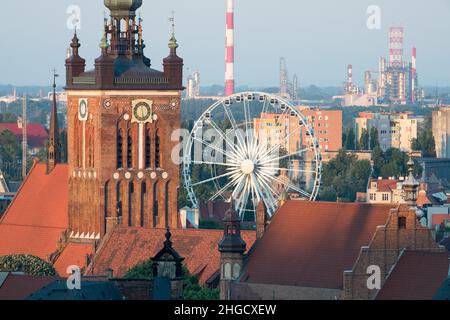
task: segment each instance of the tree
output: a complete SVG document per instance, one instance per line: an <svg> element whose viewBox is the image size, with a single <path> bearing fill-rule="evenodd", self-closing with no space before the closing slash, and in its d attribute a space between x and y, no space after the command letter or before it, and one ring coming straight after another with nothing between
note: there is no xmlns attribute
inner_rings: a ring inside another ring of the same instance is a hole
<svg viewBox="0 0 450 320"><path fill-rule="evenodd" d="M369 148L369 134L367 130L368 129L362 129L361 136L359 142L359 149L362 150L368 150Z"/></svg>
<svg viewBox="0 0 450 320"><path fill-rule="evenodd" d="M136 265L127 271L125 278L130 279L153 279L153 271L152 267L153 261L150 259Z"/></svg>
<svg viewBox="0 0 450 320"><path fill-rule="evenodd" d="M0 257L0 271L15 272L22 272L28 275L37 276L56 276L58 275L52 264L49 263L35 256L29 255L9 255L7 256Z"/></svg>
<svg viewBox="0 0 450 320"><path fill-rule="evenodd" d="M380 147L375 147L372 153L372 159L374 168L374 177L381 177L385 178L406 176L408 174L407 169L407 163L409 160L408 154L396 148L390 148L384 152L382 151ZM414 159L415 166L414 167L414 172L416 175L420 175L423 169L417 161L418 160Z"/></svg>
<svg viewBox="0 0 450 320"><path fill-rule="evenodd" d="M199 277L197 276L191 275L187 268L183 266L183 296L184 300L219 300L220 294L219 289L204 288L199 285ZM145 279L143 280L153 279L153 275L152 266L153 263L151 259L140 263L133 267L127 272L125 277L129 279Z"/></svg>
<svg viewBox="0 0 450 320"><path fill-rule="evenodd" d="M21 151L20 145L17 140L15 135L9 130L5 130L0 133L0 156L4 162L12 162L16 161L20 158L21 154L20 155Z"/></svg>
<svg viewBox="0 0 450 320"><path fill-rule="evenodd" d="M356 137L355 136L354 129L351 127L349 127L344 135L345 139L343 139L343 143L345 148L348 150L355 150L355 141Z"/></svg>
<svg viewBox="0 0 450 320"><path fill-rule="evenodd" d="M0 113L0 123L16 123L17 121L17 116L15 114L9 113Z"/></svg>
<svg viewBox="0 0 450 320"><path fill-rule="evenodd" d="M367 183L371 170L370 162L366 160L358 160L355 155L348 154L345 149L341 149L336 157L323 166L322 183L324 187L321 191L319 196L320 200L329 201L347 201L351 202L355 201L357 192L364 192L366 189Z"/></svg>
<svg viewBox="0 0 450 320"><path fill-rule="evenodd" d="M378 133L378 131L376 127L371 127L370 132L370 145L369 149L373 150L375 147L379 146Z"/></svg>

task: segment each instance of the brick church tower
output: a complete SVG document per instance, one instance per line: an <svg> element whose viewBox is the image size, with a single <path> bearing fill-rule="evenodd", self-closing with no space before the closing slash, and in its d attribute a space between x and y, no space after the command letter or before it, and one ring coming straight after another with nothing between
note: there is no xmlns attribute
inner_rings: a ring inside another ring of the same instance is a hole
<svg viewBox="0 0 450 320"><path fill-rule="evenodd" d="M183 60L177 56L178 45L173 32L169 43L170 55L163 60L163 72L151 69L151 61L144 54L145 45L142 36L142 20L136 17L136 10L142 6L142 0L105 0L105 5L111 12L110 19L105 19L103 37L100 44L101 54L95 61L95 69L86 71L86 63L79 53L80 44L76 31L71 44L71 54L66 61L66 89L68 96L69 218L69 233L71 239L100 239L115 225L176 229L178 225L177 210L177 196L179 184L179 166L171 160L171 151L178 141L171 141L171 133L179 127L181 93L183 89L182 80Z"/></svg>

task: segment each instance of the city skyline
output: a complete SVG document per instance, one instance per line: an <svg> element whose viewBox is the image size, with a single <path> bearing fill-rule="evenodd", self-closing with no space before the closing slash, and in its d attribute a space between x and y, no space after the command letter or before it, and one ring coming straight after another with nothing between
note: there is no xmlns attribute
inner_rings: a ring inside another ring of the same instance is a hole
<svg viewBox="0 0 450 320"><path fill-rule="evenodd" d="M236 85L273 86L278 84L278 66L280 57L286 57L290 75L298 74L300 85L338 86L344 83L347 63L354 66L355 82L363 84L364 70L376 69L379 56L388 56L388 27L395 25L404 26L406 31L405 44L405 60L409 62L412 45L417 47L417 67L421 86L450 85L445 70L450 69L450 45L441 40L450 30L450 21L444 18L450 13L450 4L443 0L425 4L401 0L394 4L384 0L376 2L381 10L381 30L369 30L366 25L368 17L367 8L375 3L367 1L348 0L339 4L326 0L317 1L313 3L282 0L278 7L267 1L262 3L251 0L244 2L236 1L236 60L235 65ZM55 3L27 1L28 10L20 9L23 3L8 2L0 14L3 31L16 23L15 16L7 12L20 12L22 28L13 33L4 32L2 46L3 58L0 62L0 83L19 85L46 85L51 70L55 66L60 72L64 70L65 53L73 33L66 25L70 15L65 12L70 5L78 5L81 10L81 28L79 32L82 55L91 60L100 54L101 22L104 12L103 1L78 0ZM179 53L185 60L185 74L198 69L202 74L202 83L206 85L224 85L224 71L225 19L226 1L215 1L197 0L195 7L178 0L161 3L144 1L141 11L145 26L146 54L152 59L154 68L161 69L159 62L164 55L170 33L169 18L173 9L176 13L176 33L180 46ZM39 19L50 10L53 14L53 19ZM97 34L85 30L98 30ZM23 64L28 58L31 63Z"/></svg>

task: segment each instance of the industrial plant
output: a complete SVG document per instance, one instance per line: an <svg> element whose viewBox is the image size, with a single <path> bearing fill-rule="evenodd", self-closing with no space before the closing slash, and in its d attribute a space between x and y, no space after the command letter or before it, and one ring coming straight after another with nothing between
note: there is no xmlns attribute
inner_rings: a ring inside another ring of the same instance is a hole
<svg viewBox="0 0 450 320"><path fill-rule="evenodd" d="M342 106L370 106L386 104L389 105L409 105L419 103L424 97L424 91L418 86L418 74L416 68L416 63L417 51L414 46L411 51L411 62L404 61L404 43L405 31L404 27L391 27L389 30L389 61L384 57L380 57L378 64L378 71L370 70L366 70L364 78L364 90L353 82L353 66L348 64L347 73L347 80L344 85L344 95L342 102ZM378 78L373 76L378 73Z"/></svg>

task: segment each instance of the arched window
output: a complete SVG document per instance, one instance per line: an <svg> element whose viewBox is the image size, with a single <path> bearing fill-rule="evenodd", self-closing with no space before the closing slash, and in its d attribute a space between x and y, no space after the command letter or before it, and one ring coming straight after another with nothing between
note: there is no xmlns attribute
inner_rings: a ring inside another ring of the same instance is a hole
<svg viewBox="0 0 450 320"><path fill-rule="evenodd" d="M160 139L158 130L156 131L155 140L155 168L160 168L160 148Z"/></svg>
<svg viewBox="0 0 450 320"><path fill-rule="evenodd" d="M128 196L128 226L132 226L133 221L132 216L133 218L133 203L134 185L132 181L131 183L130 181L128 191L129 189Z"/></svg>
<svg viewBox="0 0 450 320"><path fill-rule="evenodd" d="M127 168L131 168L132 166L132 143L131 130L128 130L127 139Z"/></svg>
<svg viewBox="0 0 450 320"><path fill-rule="evenodd" d="M151 143L150 130L148 130L146 131L145 144L145 166L146 168L150 168L151 166Z"/></svg>
<svg viewBox="0 0 450 320"><path fill-rule="evenodd" d="M118 223L121 224L122 218L123 209L122 204L122 197L121 186L121 182L118 182L116 186L116 211L118 219Z"/></svg>
<svg viewBox="0 0 450 320"><path fill-rule="evenodd" d="M230 280L231 278L231 264L229 263L225 263L224 268L224 279L226 280Z"/></svg>
<svg viewBox="0 0 450 320"><path fill-rule="evenodd" d="M141 201L140 219L140 223L141 227L144 227L144 223L145 207L145 200L147 191L147 187L145 182L143 182L141 186L141 196L140 203Z"/></svg>
<svg viewBox="0 0 450 320"><path fill-rule="evenodd" d="M233 266L233 279L235 280L239 278L241 271L241 266L237 263L236 262Z"/></svg>
<svg viewBox="0 0 450 320"><path fill-rule="evenodd" d="M156 183L154 184L153 193L153 226L156 227L158 223L158 187L158 183Z"/></svg>
<svg viewBox="0 0 450 320"><path fill-rule="evenodd" d="M169 186L170 182L167 182L165 188L165 208L165 219L166 227L168 227L170 226L169 217Z"/></svg>
<svg viewBox="0 0 450 320"><path fill-rule="evenodd" d="M104 192L104 229L106 233L107 227L107 221L109 205L109 182L107 182L105 183Z"/></svg>
<svg viewBox="0 0 450 320"><path fill-rule="evenodd" d="M117 168L123 168L123 138L121 130L118 130L117 137Z"/></svg>

